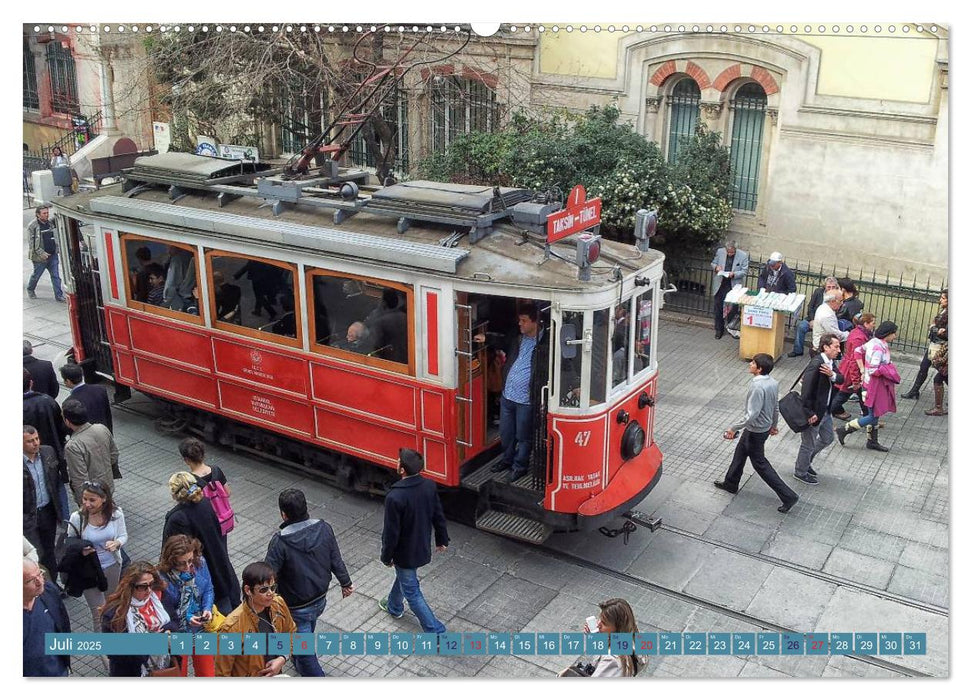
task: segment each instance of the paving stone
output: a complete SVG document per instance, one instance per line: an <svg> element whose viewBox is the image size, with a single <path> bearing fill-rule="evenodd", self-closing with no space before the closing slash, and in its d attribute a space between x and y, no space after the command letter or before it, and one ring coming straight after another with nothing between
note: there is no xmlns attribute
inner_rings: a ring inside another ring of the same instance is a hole
<svg viewBox="0 0 971 700"><path fill-rule="evenodd" d="M722 516L733 518L774 531L779 527L781 520L777 511L780 502L777 496L770 490L764 491L751 488L743 488L735 495L724 494L730 501L722 512Z"/></svg>
<svg viewBox="0 0 971 700"><path fill-rule="evenodd" d="M834 547L804 537L784 532L776 532L772 538L766 542L761 553L781 560L816 570L820 570Z"/></svg>
<svg viewBox="0 0 971 700"><path fill-rule="evenodd" d="M902 538L856 525L851 522L844 532L839 544L839 548L883 559L893 561L897 560L906 543Z"/></svg>
<svg viewBox="0 0 971 700"><path fill-rule="evenodd" d="M421 582L423 590L427 590L426 598L434 602L434 609L441 609L444 614L455 615L484 591L501 576L500 572L460 555L452 557Z"/></svg>
<svg viewBox="0 0 971 700"><path fill-rule="evenodd" d="M899 558L899 563L904 566L939 575L947 578L949 571L949 556L947 550L934 547L914 542L906 542Z"/></svg>
<svg viewBox="0 0 971 700"><path fill-rule="evenodd" d="M787 676L795 678L816 678L821 676L826 667L830 656L795 656L779 655L777 656L765 656L759 657L760 663Z"/></svg>
<svg viewBox="0 0 971 700"><path fill-rule="evenodd" d="M734 518L722 515L716 519L704 533L706 539L731 545L743 550L755 553L759 552L776 528L758 525Z"/></svg>
<svg viewBox="0 0 971 700"><path fill-rule="evenodd" d="M737 610L743 610L753 599L772 570L773 566L736 553L724 550L715 550L708 558L683 589L685 593Z"/></svg>
<svg viewBox="0 0 971 700"><path fill-rule="evenodd" d="M789 678L789 675L781 671L769 667L755 661L747 660L738 675L739 678Z"/></svg>
<svg viewBox="0 0 971 700"><path fill-rule="evenodd" d="M715 547L681 535L662 530L658 532L651 544L629 568L628 573L660 585L679 590L694 576L715 549Z"/></svg>
<svg viewBox="0 0 971 700"><path fill-rule="evenodd" d="M945 577L901 565L899 565L894 569L892 577L887 587L889 592L945 608L949 607L949 580Z"/></svg>
<svg viewBox="0 0 971 700"><path fill-rule="evenodd" d="M599 614L597 601L580 599L566 593L559 593L523 627L522 632L551 633L560 633L568 631L582 632L585 617ZM565 655L537 655L530 661L551 674L555 674L575 662L581 656L575 653Z"/></svg>
<svg viewBox="0 0 971 700"><path fill-rule="evenodd" d="M459 678L476 676L487 663L493 658L487 655L431 656L423 656L413 655L404 658L398 667L404 671L410 671L421 677L442 677ZM497 631L490 627L484 627L467 618L456 617L444 623L449 630L460 632L480 632Z"/></svg>
<svg viewBox="0 0 971 700"><path fill-rule="evenodd" d="M685 655L673 656L667 656L649 657L648 668L650 669L652 665L656 666L652 675L660 677L669 676L680 678L732 678L737 677L747 662L743 659L733 656L716 656L707 655L701 656Z"/></svg>
<svg viewBox="0 0 971 700"><path fill-rule="evenodd" d="M556 534L547 540L546 545L556 550L566 552L585 560L624 571L650 544L656 534L645 527L639 527L625 540L623 534L610 539L598 532L568 533ZM604 525L615 530L623 525L624 519Z"/></svg>
<svg viewBox="0 0 971 700"><path fill-rule="evenodd" d="M861 660L841 655L829 656L829 662L823 672L823 677L855 678L904 678L904 675Z"/></svg>
<svg viewBox="0 0 971 700"><path fill-rule="evenodd" d="M751 602L743 611L748 614L786 628L803 632L822 631L831 629L817 625L817 620L832 598L837 586L814 577L781 567L777 567L772 570Z"/></svg>
<svg viewBox="0 0 971 700"><path fill-rule="evenodd" d="M471 602L460 611L460 617L494 631L508 631L521 630L528 621L557 594L556 590L535 584L528 581L504 574Z"/></svg>
<svg viewBox="0 0 971 700"><path fill-rule="evenodd" d="M928 655L906 656L901 665L937 677L946 677L949 672L948 654L949 644L949 626L947 617L922 610L890 600L877 598L859 590L839 586L812 629L823 631L870 632L926 632Z"/></svg>
<svg viewBox="0 0 971 700"><path fill-rule="evenodd" d="M519 657L511 655L498 655L489 657L489 661L477 674L477 678L549 678L549 671L541 666L535 664L530 661L540 657Z"/></svg>
<svg viewBox="0 0 971 700"><path fill-rule="evenodd" d="M888 533L909 540L919 542L940 548L946 548L948 544L948 528L944 524L927 520L913 513L895 512L889 517L886 512L881 512L877 510L869 510L853 515L853 523L865 527Z"/></svg>
<svg viewBox="0 0 971 700"><path fill-rule="evenodd" d="M896 565L895 563L836 547L832 552L822 570L832 575L879 589L885 589Z"/></svg>
<svg viewBox="0 0 971 700"><path fill-rule="evenodd" d="M718 516L718 513L692 510L675 501L670 501L653 513L656 517L660 517L665 525L696 534L701 535Z"/></svg>

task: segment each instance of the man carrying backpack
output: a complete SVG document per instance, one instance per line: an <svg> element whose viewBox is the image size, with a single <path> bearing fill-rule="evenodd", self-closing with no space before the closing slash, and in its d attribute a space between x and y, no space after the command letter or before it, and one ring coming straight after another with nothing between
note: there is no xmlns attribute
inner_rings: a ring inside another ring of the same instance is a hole
<svg viewBox="0 0 971 700"><path fill-rule="evenodd" d="M299 633L314 633L317 620L326 607L326 596L332 575L336 576L341 586L342 598L351 595L354 589L344 563L331 525L320 519L310 519L304 493L297 489L287 489L280 493L278 501L282 519L279 532L273 535L269 544L265 560L275 571L279 594L285 601ZM325 676L316 655L293 655L294 665L301 676Z"/></svg>

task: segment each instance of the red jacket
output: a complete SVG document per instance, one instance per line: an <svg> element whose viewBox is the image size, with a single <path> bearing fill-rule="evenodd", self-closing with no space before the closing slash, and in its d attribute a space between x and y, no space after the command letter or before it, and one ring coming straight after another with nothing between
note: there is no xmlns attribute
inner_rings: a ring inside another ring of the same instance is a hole
<svg viewBox="0 0 971 700"><path fill-rule="evenodd" d="M839 372L844 376L844 382L837 387L842 391L852 391L851 387L855 385L859 386L862 382L861 372L857 364L855 351L869 340L869 334L863 326L859 325L851 331L845 342L843 357L839 366Z"/></svg>

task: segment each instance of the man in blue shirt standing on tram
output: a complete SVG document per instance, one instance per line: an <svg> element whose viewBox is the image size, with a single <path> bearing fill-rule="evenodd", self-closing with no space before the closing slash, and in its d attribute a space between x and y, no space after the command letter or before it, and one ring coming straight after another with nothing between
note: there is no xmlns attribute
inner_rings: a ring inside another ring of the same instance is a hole
<svg viewBox="0 0 971 700"><path fill-rule="evenodd" d="M528 471L532 432L532 408L530 398L530 388L535 350L543 335L543 330L539 324L537 305L531 301L525 301L518 305L518 322L520 334L511 342L503 368L503 388L500 405L500 437L503 453L502 460L492 468L493 473L512 468L510 481L514 481L525 475ZM480 334L475 337L476 342L485 342L485 335Z"/></svg>

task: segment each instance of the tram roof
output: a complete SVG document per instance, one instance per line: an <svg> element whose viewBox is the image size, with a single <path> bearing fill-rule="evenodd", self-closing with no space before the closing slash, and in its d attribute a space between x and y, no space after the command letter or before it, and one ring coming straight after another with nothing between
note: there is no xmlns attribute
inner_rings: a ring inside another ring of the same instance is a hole
<svg viewBox="0 0 971 700"><path fill-rule="evenodd" d="M452 248L443 247L439 242L460 228L416 222L403 234L397 233L395 218L361 212L339 224L334 224L329 209L325 214L318 208L298 204L288 207L277 217L261 198L243 196L220 207L214 193L191 192L173 203L164 189L149 189L129 198L122 194L121 185L111 185L98 190L53 200L54 207L67 214L73 212L81 216L192 232L196 235L241 241L279 250L299 250L367 264L433 272L475 282L565 290L596 290L612 284L612 268L618 265L625 276L664 260L663 254L657 250L637 251L633 245L602 239L600 260L594 264L590 282L579 281L575 264L575 243L569 238L552 246L555 255L544 262L543 238L531 233L526 244L520 230L508 223L498 223L491 234L470 245L466 235Z"/></svg>

